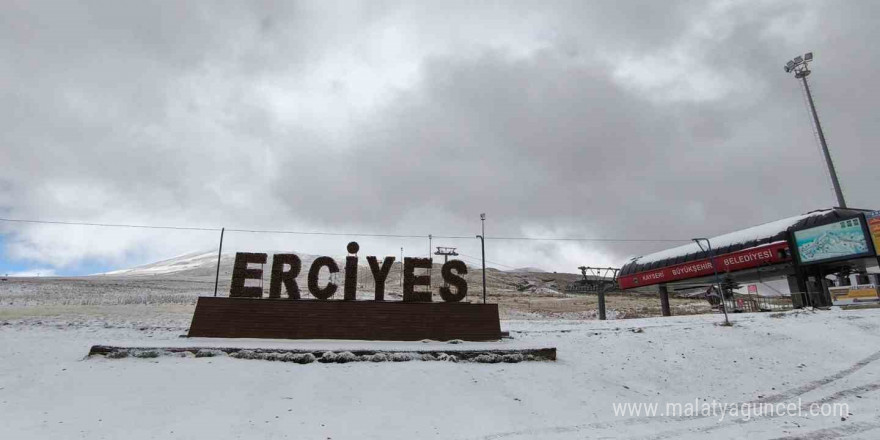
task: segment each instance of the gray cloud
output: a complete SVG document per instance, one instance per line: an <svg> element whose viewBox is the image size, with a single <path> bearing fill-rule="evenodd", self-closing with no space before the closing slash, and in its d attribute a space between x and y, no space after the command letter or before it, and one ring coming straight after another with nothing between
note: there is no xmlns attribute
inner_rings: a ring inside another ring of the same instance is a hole
<svg viewBox="0 0 880 440"><path fill-rule="evenodd" d="M489 236L582 236L636 238L684 238L716 234L834 204L797 81L782 72L784 61L809 49L817 53L811 84L850 206L875 207L873 165L880 157L872 142L877 134L876 90L870 77L879 62L870 47L878 7L872 2L821 3L543 2L494 5L411 3L264 3L192 4L96 2L83 6L4 3L0 29L0 134L0 213L9 217L261 228L469 235L479 231L478 213L488 212ZM8 257L64 267L88 260L127 264L214 245L214 235L0 225ZM491 242L490 259L511 265L570 270L581 264L620 264L624 258L668 246L662 243ZM230 246L342 253L344 238L233 235ZM368 252L396 254L400 246L427 251L426 240L374 240ZM478 256L475 240L446 241L466 252Z"/></svg>

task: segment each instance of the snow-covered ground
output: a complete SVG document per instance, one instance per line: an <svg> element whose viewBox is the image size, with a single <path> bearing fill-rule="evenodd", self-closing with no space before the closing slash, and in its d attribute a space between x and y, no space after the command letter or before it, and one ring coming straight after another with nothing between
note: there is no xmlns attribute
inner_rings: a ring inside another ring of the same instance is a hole
<svg viewBox="0 0 880 440"><path fill-rule="evenodd" d="M327 364L297 364L221 357L209 358L104 359L84 357L92 344L153 346L221 343L208 340L182 340L187 322L170 310L153 311L150 306L120 305L113 316L84 313L75 317L64 310L38 318L0 315L0 439L124 438L128 439L263 438L349 439L430 438L490 439L647 438L879 438L880 430L880 310L829 311L734 315L735 327L717 327L720 317L712 315L609 321L504 321L514 339L490 344L494 347L556 346L558 361L497 364L426 362ZM765 402L777 404L845 403L850 407L844 417L807 415L763 417L680 415L675 417L615 415L614 404L661 402L660 414L668 403L693 405L695 401L734 404ZM370 345L402 350L450 346L444 343L291 342L270 341L271 346L340 348ZM253 341L226 341L223 345L260 345ZM456 344L456 350L480 344Z"/></svg>

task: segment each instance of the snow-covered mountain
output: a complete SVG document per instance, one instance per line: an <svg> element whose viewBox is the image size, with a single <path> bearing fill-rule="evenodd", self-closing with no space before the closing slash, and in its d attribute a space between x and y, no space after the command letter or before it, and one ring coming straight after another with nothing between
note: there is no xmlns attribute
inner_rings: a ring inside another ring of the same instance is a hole
<svg viewBox="0 0 880 440"><path fill-rule="evenodd" d="M115 276L154 276L161 275L177 277L191 277L214 276L217 268L217 251L199 251L185 254L168 259L135 267L108 272L98 275ZM289 251L268 252L269 256L265 270L271 271L272 255L276 253L294 253L299 256L306 271L317 256ZM235 258L235 252L224 252L221 257L220 266L221 274L231 274Z"/></svg>
<svg viewBox="0 0 880 440"><path fill-rule="evenodd" d="M523 268L518 268L510 269L506 270L506 272L515 273L546 273L547 271L540 268L534 267L521 267Z"/></svg>
<svg viewBox="0 0 880 440"><path fill-rule="evenodd" d="M112 271L101 275L147 275L170 274L197 269L206 265L216 264L217 260L217 252L196 252L182 255L169 259L131 268Z"/></svg>
<svg viewBox="0 0 880 440"><path fill-rule="evenodd" d="M213 281L217 271L217 251L206 251L189 253L168 259L135 267L107 272L95 276L126 277L150 277L154 279ZM487 268L487 288L512 290L520 292L561 291L567 285L582 278L581 274L569 273L549 273L537 268L528 267L510 271L502 271L492 268ZM263 269L266 289L271 271L273 253L292 253L298 255L302 262L300 274L296 278L300 286L307 287L307 275L312 263L319 256L299 253L295 251L267 251L268 260ZM374 278L364 255L359 258L358 279L359 289L372 290ZM221 285L228 284L231 277L236 252L224 252L221 257L219 278ZM392 292L400 290L401 264L396 260L386 279L386 291ZM482 281L482 275L478 265L468 263L468 273L465 277L474 294L479 291ZM344 280L345 255L333 256L339 266L340 272L331 277L325 269L321 271L321 283L326 282L329 277L341 284ZM440 273L443 261L435 259L432 274L432 284L436 286L443 282Z"/></svg>

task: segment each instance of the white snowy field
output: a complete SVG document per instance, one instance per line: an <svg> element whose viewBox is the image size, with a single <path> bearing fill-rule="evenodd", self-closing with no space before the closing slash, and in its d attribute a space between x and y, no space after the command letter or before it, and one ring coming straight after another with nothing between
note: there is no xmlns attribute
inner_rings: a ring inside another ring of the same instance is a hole
<svg viewBox="0 0 880 440"><path fill-rule="evenodd" d="M410 361L397 363L299 364L222 357L208 358L105 359L84 357L93 343L147 346L220 344L215 340L182 340L185 325L145 306L123 306L132 325L117 325L121 320L66 318L65 311L47 319L0 317L0 389L0 439L234 439L294 438L301 439L403 439L744 438L880 438L880 310L795 312L733 315L734 328L716 326L722 317L713 315L607 321L506 321L501 325L514 336L491 347L556 346L558 361L491 364ZM717 414L662 417L666 403L692 405L696 402L798 404L807 412L812 403L848 404L845 417L802 414L746 417ZM443 347L465 348L482 344L329 342L315 341L271 342L271 346L340 348L372 346L404 350ZM661 402L657 416L615 415L614 404ZM261 345L256 341L223 342L225 346Z"/></svg>

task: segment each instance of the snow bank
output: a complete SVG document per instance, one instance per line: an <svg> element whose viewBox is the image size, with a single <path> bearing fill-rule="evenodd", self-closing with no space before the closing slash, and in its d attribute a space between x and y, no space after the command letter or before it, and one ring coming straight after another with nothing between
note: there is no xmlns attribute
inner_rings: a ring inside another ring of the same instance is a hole
<svg viewBox="0 0 880 440"><path fill-rule="evenodd" d="M190 347L158 347L154 348L132 347L118 347L97 345L90 348L89 357L102 356L108 359L143 358L157 358L162 356L179 357L191 357L197 359L227 356L237 359L275 361L308 364L316 361L320 363L383 362L433 361L460 361L482 363L518 363L524 361L551 361L556 359L556 349L496 350L492 351L460 350L449 353L440 351L422 351L418 352L402 351L372 351L360 350L356 353L349 351L332 351L314 352L286 351L274 349L250 349L230 348L214 349Z"/></svg>

